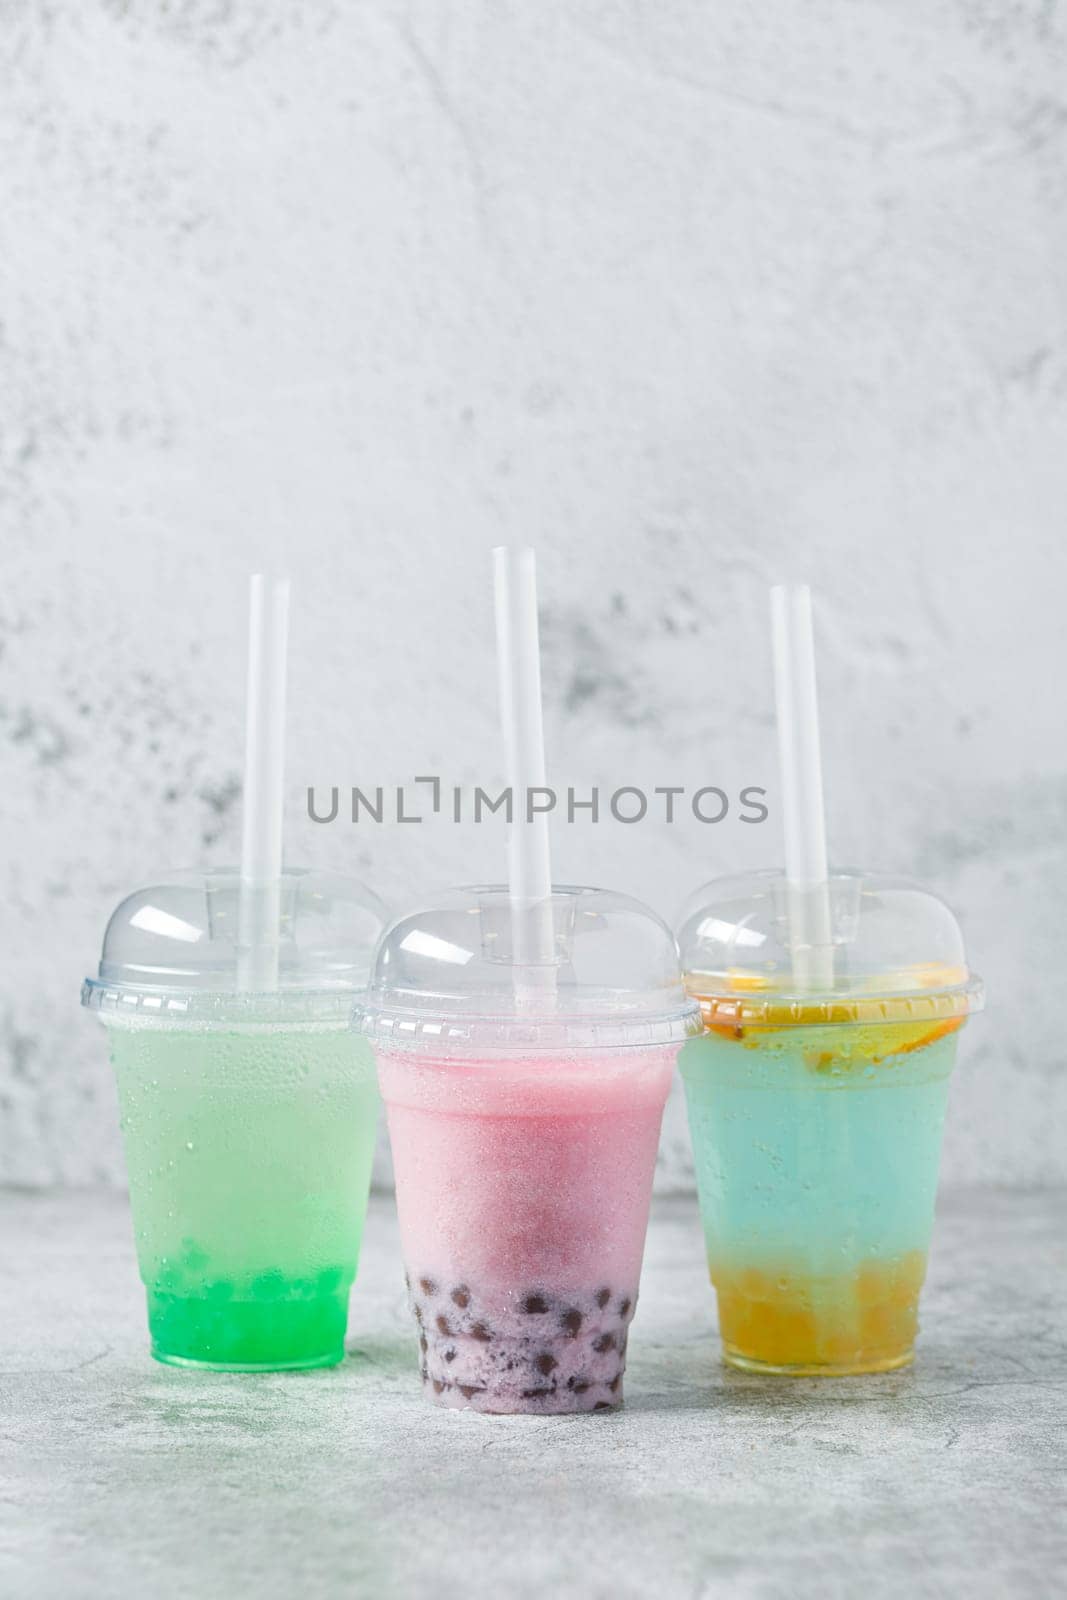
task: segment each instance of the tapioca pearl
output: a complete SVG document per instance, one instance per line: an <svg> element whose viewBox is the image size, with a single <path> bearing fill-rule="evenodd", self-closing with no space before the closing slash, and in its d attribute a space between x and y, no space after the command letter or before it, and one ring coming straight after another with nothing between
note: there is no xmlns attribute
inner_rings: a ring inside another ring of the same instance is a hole
<svg viewBox="0 0 1067 1600"><path fill-rule="evenodd" d="M471 1325L469 1332L470 1337L479 1342L487 1343L492 1341L493 1335L487 1326L482 1322L477 1322Z"/></svg>
<svg viewBox="0 0 1067 1600"><path fill-rule="evenodd" d="M452 1331L448 1318L443 1314L438 1314L435 1319L435 1324L440 1334L445 1337L451 1337Z"/></svg>
<svg viewBox="0 0 1067 1600"><path fill-rule="evenodd" d="M485 1386L458 1384L456 1386L461 1394L469 1401L474 1395L487 1392Z"/></svg>
<svg viewBox="0 0 1067 1600"><path fill-rule="evenodd" d="M541 1294L529 1294L523 1299L521 1308L526 1315L546 1314L549 1308L547 1300Z"/></svg>
<svg viewBox="0 0 1067 1600"><path fill-rule="evenodd" d="M435 1394L439 1395L443 1393L446 1387L445 1381L435 1378L432 1385Z"/></svg>
<svg viewBox="0 0 1067 1600"><path fill-rule="evenodd" d="M596 1402L593 1408L594 1412L615 1410L613 1403L605 1400L601 1400Z"/></svg>
<svg viewBox="0 0 1067 1600"><path fill-rule="evenodd" d="M446 1363L452 1363L456 1358L457 1352L455 1348L450 1348L444 1352L444 1359Z"/></svg>
<svg viewBox="0 0 1067 1600"><path fill-rule="evenodd" d="M582 1394L588 1391L591 1386L591 1382L583 1378L573 1376L568 1379L567 1386L574 1394Z"/></svg>
<svg viewBox="0 0 1067 1600"><path fill-rule="evenodd" d="M424 1276L419 1279L419 1286L424 1294L431 1297L437 1293L437 1285L435 1281L427 1276Z"/></svg>
<svg viewBox="0 0 1067 1600"><path fill-rule="evenodd" d="M633 1301L628 1297L626 1297L621 1300L619 1307L619 1314L624 1318L628 1316L631 1310Z"/></svg>
<svg viewBox="0 0 1067 1600"><path fill-rule="evenodd" d="M608 1385L610 1391L616 1393L618 1390L621 1383L623 1375L621 1371L615 1375Z"/></svg>
<svg viewBox="0 0 1067 1600"><path fill-rule="evenodd" d="M558 1361L551 1353L546 1351L538 1355L535 1362L536 1369L543 1375L548 1377L558 1365Z"/></svg>
<svg viewBox="0 0 1067 1600"><path fill-rule="evenodd" d="M469 1306L471 1297L469 1289L464 1285L460 1285L452 1289L450 1299L461 1309L465 1309Z"/></svg>
<svg viewBox="0 0 1067 1600"><path fill-rule="evenodd" d="M606 1287L599 1290L595 1297L597 1306L602 1309L607 1305L611 1297L611 1290Z"/></svg>
<svg viewBox="0 0 1067 1600"><path fill-rule="evenodd" d="M542 1399L550 1397L556 1392L554 1386L540 1386L527 1389L521 1390L521 1398L526 1399Z"/></svg>
<svg viewBox="0 0 1067 1600"><path fill-rule="evenodd" d="M583 1323L583 1315L580 1310L573 1308L564 1312L560 1320L563 1328L572 1338L576 1337L580 1331Z"/></svg>
<svg viewBox="0 0 1067 1600"><path fill-rule="evenodd" d="M616 1347L616 1338L614 1333L608 1332L599 1336L593 1343L593 1349L598 1353L604 1353L613 1349Z"/></svg>

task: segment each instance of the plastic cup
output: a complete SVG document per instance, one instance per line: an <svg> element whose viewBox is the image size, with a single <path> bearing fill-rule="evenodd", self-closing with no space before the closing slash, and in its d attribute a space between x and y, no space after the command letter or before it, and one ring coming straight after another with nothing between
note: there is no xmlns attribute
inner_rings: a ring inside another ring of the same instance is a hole
<svg viewBox="0 0 1067 1600"><path fill-rule="evenodd" d="M716 1288L725 1361L744 1370L799 1375L838 1375L886 1371L911 1363L932 1228L943 1124L960 1029L982 1002L981 984L966 967L959 926L945 904L914 884L850 871L829 877L833 986L817 992L797 993L789 939L789 890L784 874L771 871L714 881L696 894L683 914L679 938L687 989L699 1001L706 1029L681 1055L711 1281Z"/></svg>
<svg viewBox="0 0 1067 1600"><path fill-rule="evenodd" d="M556 888L543 910L551 920L552 959L536 967L512 960L513 915L506 888L459 889L391 926L379 949L371 985L357 1024L374 1043L393 1152L402 1245L410 1300L418 1330L422 1383L429 1398L442 1405L491 1412L562 1413L613 1409L621 1403L628 1330L635 1310L662 1112L678 1047L700 1025L697 1009L683 994L673 936L652 912L625 897L587 888Z"/></svg>
<svg viewBox="0 0 1067 1600"><path fill-rule="evenodd" d="M383 907L365 887L336 877L290 871L281 880L279 987L267 995L242 992L237 988L239 879L236 873L180 874L124 899L108 924L98 978L85 980L82 999L106 1024L117 1081L139 1267L146 1291L152 1355L163 1363L226 1370L279 1370L333 1365L343 1358L349 1292L356 1273L375 1139L378 1100L372 1052L350 1029L351 1007L384 920Z"/></svg>

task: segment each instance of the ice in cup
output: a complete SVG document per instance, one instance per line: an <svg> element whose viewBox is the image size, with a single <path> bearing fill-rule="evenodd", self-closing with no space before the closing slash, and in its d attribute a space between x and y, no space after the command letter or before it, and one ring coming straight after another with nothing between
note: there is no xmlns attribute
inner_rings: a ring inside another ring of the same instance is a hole
<svg viewBox="0 0 1067 1600"><path fill-rule="evenodd" d="M682 916L679 937L686 987L700 1005L706 1032L686 1045L679 1060L686 1093L711 1280L716 1290L725 1360L745 1370L801 1375L836 1375L885 1371L911 1363L932 1228L943 1123L960 1030L982 1001L981 984L967 968L960 930L950 910L932 894L906 881L853 872L829 875L832 986L820 992L798 992L789 935L790 889L783 872L769 871L717 880L695 894Z"/></svg>
<svg viewBox="0 0 1067 1600"><path fill-rule="evenodd" d="M459 889L394 924L383 938L357 1025L374 1044L392 1147L402 1245L411 1306L418 1329L421 1377L426 1394L440 1405L492 1412L562 1413L610 1410L621 1404L628 1332L635 1310L662 1112L679 1046L699 1027L698 1010L683 994L673 937L654 913L627 897L587 888L555 888L542 910L549 920L549 961L532 965L513 956L513 906L506 888Z"/></svg>
<svg viewBox="0 0 1067 1600"><path fill-rule="evenodd" d="M356 1273L375 1139L378 1099L372 1051L350 1028L351 1009L385 918L381 903L366 887L336 876L287 870L281 877L277 989L266 994L239 990L236 930L241 887L236 872L183 873L140 890L122 902L108 923L98 977L85 981L82 999L106 1024L117 1081L139 1267L146 1291L152 1354L165 1363L228 1370L272 1370L333 1365L343 1358L349 1292Z"/></svg>

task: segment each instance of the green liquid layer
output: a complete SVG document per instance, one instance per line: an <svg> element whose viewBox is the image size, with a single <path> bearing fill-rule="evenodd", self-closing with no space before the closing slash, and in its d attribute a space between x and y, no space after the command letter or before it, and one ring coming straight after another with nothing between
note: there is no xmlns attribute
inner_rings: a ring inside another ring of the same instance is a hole
<svg viewBox="0 0 1067 1600"><path fill-rule="evenodd" d="M205 1297L185 1298L148 1291L148 1316L154 1356L163 1362L241 1370L292 1368L333 1365L343 1359L348 1299L348 1287L342 1292L309 1300L291 1299L270 1304Z"/></svg>
<svg viewBox="0 0 1067 1600"><path fill-rule="evenodd" d="M140 1270L146 1287L153 1354L162 1361L230 1369L279 1369L328 1365L342 1359L349 1289L356 1273L374 1146L378 1099L372 1059L364 1042L344 1030L239 1030L167 1028L149 1025L111 1029Z"/></svg>

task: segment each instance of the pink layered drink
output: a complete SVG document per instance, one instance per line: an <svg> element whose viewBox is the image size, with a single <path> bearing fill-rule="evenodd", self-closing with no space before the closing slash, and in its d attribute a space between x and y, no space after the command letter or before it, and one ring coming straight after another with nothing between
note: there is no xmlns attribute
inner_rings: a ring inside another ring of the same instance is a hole
<svg viewBox="0 0 1067 1600"><path fill-rule="evenodd" d="M423 1388L436 1403L485 1411L551 1413L608 1410L620 1405L629 1325L635 1310L661 1118L677 1049L700 1024L681 987L674 941L660 920L635 902L594 890L553 890L553 969L535 973L511 960L506 892L488 889L455 891L441 904L395 925L384 937L361 1026L374 1039L392 1146L406 1279L418 1331Z"/></svg>
<svg viewBox="0 0 1067 1600"><path fill-rule="evenodd" d="M379 1051L379 1079L387 1105L408 1289L419 1330L422 1382L441 1404L491 1411L608 1410L621 1403L627 1332L636 1304L660 1124L676 1052L660 1049L535 1059L458 1061Z"/></svg>

